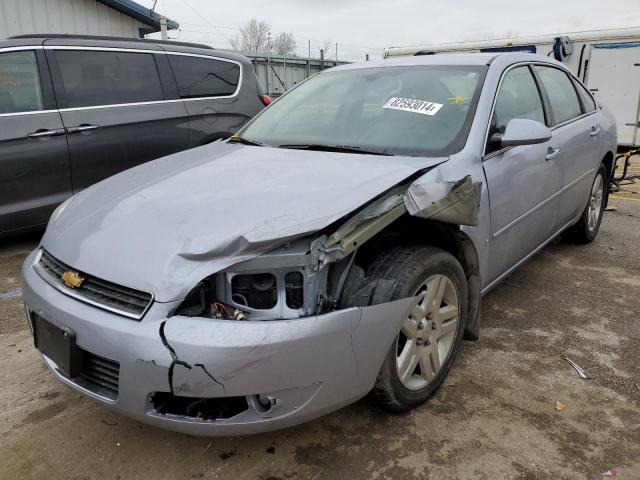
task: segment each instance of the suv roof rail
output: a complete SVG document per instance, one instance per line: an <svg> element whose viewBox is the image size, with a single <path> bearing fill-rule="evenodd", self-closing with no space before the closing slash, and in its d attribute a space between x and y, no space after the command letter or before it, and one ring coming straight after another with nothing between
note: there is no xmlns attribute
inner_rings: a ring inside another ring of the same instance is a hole
<svg viewBox="0 0 640 480"><path fill-rule="evenodd" d="M208 45L196 43L167 40L144 39L124 37L109 36L89 35L67 34L24 34L8 37L8 39L27 39L34 38L53 39L57 38L76 39L99 40L136 42L189 47L202 48L214 50L214 48Z"/></svg>

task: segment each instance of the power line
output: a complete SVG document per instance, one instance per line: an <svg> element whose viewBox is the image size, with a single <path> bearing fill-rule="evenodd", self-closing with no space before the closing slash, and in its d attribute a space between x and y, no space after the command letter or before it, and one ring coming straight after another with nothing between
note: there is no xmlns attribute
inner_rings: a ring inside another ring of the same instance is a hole
<svg viewBox="0 0 640 480"><path fill-rule="evenodd" d="M233 27L225 25L209 24L199 24L187 22L180 22L181 24L193 26L198 27L210 27L222 29L231 30L237 32L239 31L240 27ZM339 46L344 46L353 48L357 48L363 50L382 50L386 47L373 46L355 45L357 44L343 43L338 41ZM294 33L293 34L294 37L306 40L310 40L322 44L327 40L323 40ZM331 42L334 44L337 42Z"/></svg>

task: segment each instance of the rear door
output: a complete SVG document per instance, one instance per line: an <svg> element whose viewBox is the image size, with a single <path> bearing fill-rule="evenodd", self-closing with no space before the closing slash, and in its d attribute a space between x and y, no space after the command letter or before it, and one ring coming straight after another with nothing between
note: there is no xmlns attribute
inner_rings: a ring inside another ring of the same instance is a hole
<svg viewBox="0 0 640 480"><path fill-rule="evenodd" d="M54 85L63 121L68 137L74 192L81 190L107 177L140 164L188 148L188 122L184 105L177 97L177 92L163 51L92 47L46 46L47 57L51 66Z"/></svg>
<svg viewBox="0 0 640 480"><path fill-rule="evenodd" d="M51 81L42 49L31 47L0 48L0 233L19 230L28 227L45 224L54 208L72 194L69 160L66 138L60 114L55 106Z"/></svg>
<svg viewBox="0 0 640 480"><path fill-rule="evenodd" d="M599 119L592 99L589 105L585 99L581 100L576 85L566 72L561 69L548 65L536 65L534 69L539 78L549 104L554 144L560 149L557 160L562 176L562 188L558 203L557 222L559 228L571 221L582 212L586 205L595 170L601 159L601 141Z"/></svg>
<svg viewBox="0 0 640 480"><path fill-rule="evenodd" d="M184 101L189 117L189 146L192 147L204 144L220 138L226 138L235 132L251 118L251 112L244 112L246 105L239 96L243 73L243 65L233 60L197 54L173 52L167 52L167 57L170 63L178 85L180 98ZM253 92L255 96L257 100L257 93Z"/></svg>
<svg viewBox="0 0 640 480"><path fill-rule="evenodd" d="M490 197L491 229L490 258L487 277L489 282L496 281L548 239L554 230L556 223L557 197L561 187L561 173L555 155L556 148L551 140L545 143L502 148L490 140L493 133L503 133L510 119L526 119L538 121L543 124L548 123L539 88L529 65L511 67L504 73L496 98L484 156L484 167Z"/></svg>

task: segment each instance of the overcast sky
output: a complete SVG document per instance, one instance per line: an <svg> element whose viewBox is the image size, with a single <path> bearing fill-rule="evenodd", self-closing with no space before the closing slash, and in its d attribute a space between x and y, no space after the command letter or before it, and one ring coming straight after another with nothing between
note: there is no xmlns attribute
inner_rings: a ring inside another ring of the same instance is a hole
<svg viewBox="0 0 640 480"><path fill-rule="evenodd" d="M299 54L306 55L309 39L312 43L312 56L317 56L323 40L330 39L338 43L338 54L341 60L363 60L366 52L379 57L385 47L504 37L509 34L526 35L564 33L574 31L640 26L640 0L545 0L529 1L507 0L401 0L387 1L361 0L239 0L231 1L195 0L157 0L156 10L181 24L180 32L170 32L170 38L207 43L220 48L229 48L228 38L236 35L238 27L253 17L269 22L273 35L283 31L295 34ZM138 0L150 8L154 0Z"/></svg>

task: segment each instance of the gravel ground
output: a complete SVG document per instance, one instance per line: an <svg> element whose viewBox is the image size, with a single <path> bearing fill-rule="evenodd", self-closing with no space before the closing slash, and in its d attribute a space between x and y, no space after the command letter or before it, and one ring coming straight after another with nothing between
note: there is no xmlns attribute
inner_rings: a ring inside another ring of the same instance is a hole
<svg viewBox="0 0 640 480"><path fill-rule="evenodd" d="M603 479L603 473L615 467L618 479L640 479L640 201L616 198L610 203L617 209L606 214L598 240L587 247L554 242L484 298L481 341L474 343L465 342L452 372L432 401L406 415L390 415L379 411L368 398L318 420L294 428L258 436L215 439L186 436L152 428L120 416L66 388L50 375L35 351L24 318L20 297L0 298L0 359L3 365L0 402L0 478L121 479L130 478L179 479L222 478L274 480L297 479L361 479L406 478L458 479ZM20 263L37 242L37 234L0 242L0 293L20 288ZM594 376L584 381L559 357L566 354ZM555 410L556 400L566 405L562 411Z"/></svg>

